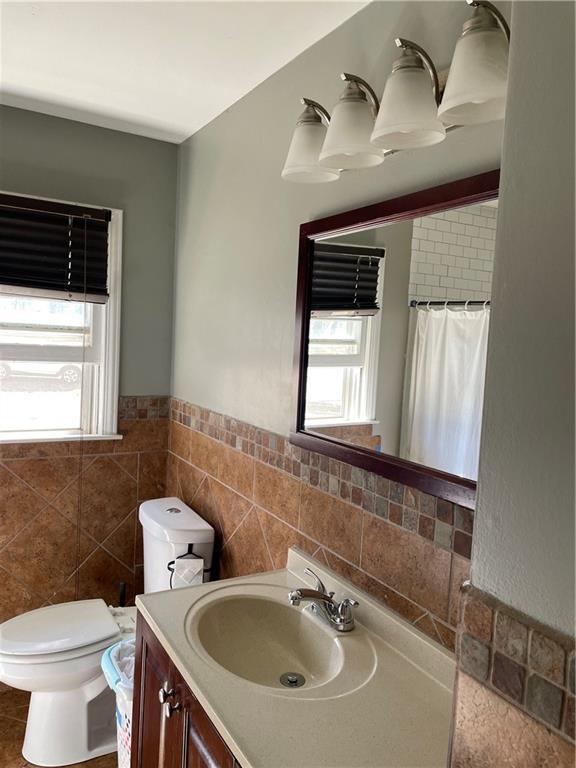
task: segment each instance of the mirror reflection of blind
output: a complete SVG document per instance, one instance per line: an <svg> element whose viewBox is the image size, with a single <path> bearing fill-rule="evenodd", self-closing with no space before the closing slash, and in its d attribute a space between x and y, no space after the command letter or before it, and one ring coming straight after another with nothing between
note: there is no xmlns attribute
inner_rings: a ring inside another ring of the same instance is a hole
<svg viewBox="0 0 576 768"><path fill-rule="evenodd" d="M385 249L368 246L345 245L317 242L314 245L311 286L311 311L315 313L324 313L353 312L364 315L373 315L379 311L378 298L378 282L380 261L385 255Z"/></svg>
<svg viewBox="0 0 576 768"><path fill-rule="evenodd" d="M110 211L9 195L0 195L0 285L26 289L53 296L61 293L62 298L87 298L92 301L101 303L105 302L108 295L108 228L111 215Z"/></svg>

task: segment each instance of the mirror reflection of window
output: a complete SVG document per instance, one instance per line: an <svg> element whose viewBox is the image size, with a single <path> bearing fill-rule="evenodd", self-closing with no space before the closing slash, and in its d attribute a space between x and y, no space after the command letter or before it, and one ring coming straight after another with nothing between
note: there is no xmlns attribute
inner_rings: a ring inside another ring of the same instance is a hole
<svg viewBox="0 0 576 768"><path fill-rule="evenodd" d="M497 201L492 201L315 242L312 270L305 425L306 429L473 480L477 474L497 211ZM361 274L362 257L367 258L372 250L371 273Z"/></svg>
<svg viewBox="0 0 576 768"><path fill-rule="evenodd" d="M306 418L307 427L334 437L359 440L365 432L366 445L377 448L377 440L373 439L370 424L374 419L374 395L376 383L378 344L378 323L375 319L380 310L382 265L384 257L384 249L351 244L318 243L315 248L311 294L311 314L309 330Z"/></svg>

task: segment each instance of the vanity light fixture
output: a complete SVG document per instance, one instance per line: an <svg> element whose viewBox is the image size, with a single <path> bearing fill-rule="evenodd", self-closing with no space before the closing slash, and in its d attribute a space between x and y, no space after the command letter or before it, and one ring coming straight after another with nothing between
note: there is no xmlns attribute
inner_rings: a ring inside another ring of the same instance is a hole
<svg viewBox="0 0 576 768"><path fill-rule="evenodd" d="M305 108L296 125L282 174L285 180L306 183L336 181L343 170L375 167L382 163L385 155L403 150L428 146L441 142L447 133L463 126L498 120L504 118L506 95L510 29L503 15L489 0L465 0L473 9L472 17L465 22L462 34L457 42L445 89L441 97L437 70L428 53L418 44L402 38L395 39L396 46L402 49L402 54L394 63L384 89L381 106L372 87L360 77L346 73L340 75L347 84L331 116L320 104L309 99L302 99Z"/></svg>
<svg viewBox="0 0 576 768"><path fill-rule="evenodd" d="M282 173L282 178L289 181L301 183L317 183L337 181L341 173L337 168L319 165L318 158L326 136L327 127L330 123L330 115L322 105L310 99L302 98L301 102L306 106L298 119L292 138Z"/></svg>
<svg viewBox="0 0 576 768"><path fill-rule="evenodd" d="M427 52L417 44L401 38L395 38L396 46L402 49L402 55L394 62L391 73L386 82L379 111L371 138L371 143L380 148L392 150L410 149L428 146L441 142L445 138L446 129L438 117L437 111L440 100L440 89L437 70Z"/></svg>
<svg viewBox="0 0 576 768"><path fill-rule="evenodd" d="M457 43L438 115L445 124L468 125L498 120L504 117L505 108L510 30L503 16L497 8L487 0L465 0L474 9L472 17L465 22L462 34Z"/></svg>
<svg viewBox="0 0 576 768"><path fill-rule="evenodd" d="M370 140L379 106L377 97L370 85L360 77L342 72L341 78L347 84L333 112L319 159L320 165L324 167L336 167L342 169L358 169L376 166L383 162L384 158L383 152L372 144Z"/></svg>

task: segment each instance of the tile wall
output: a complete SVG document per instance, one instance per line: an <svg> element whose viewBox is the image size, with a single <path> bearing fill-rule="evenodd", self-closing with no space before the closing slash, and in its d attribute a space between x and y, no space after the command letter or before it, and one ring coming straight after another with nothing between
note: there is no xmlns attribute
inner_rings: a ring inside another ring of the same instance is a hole
<svg viewBox="0 0 576 768"><path fill-rule="evenodd" d="M567 768L574 765L575 711L575 668L574 639L558 633L501 603L480 590L467 586L462 591L457 638L458 676L455 703L455 714L452 755L452 768L504 765L514 768L537 768L544 766Z"/></svg>
<svg viewBox="0 0 576 768"><path fill-rule="evenodd" d="M489 301L491 293L497 214L497 207L475 205L439 213L414 220L409 292L410 300L457 300L462 299Z"/></svg>
<svg viewBox="0 0 576 768"><path fill-rule="evenodd" d="M129 601L140 587L142 576L141 539L137 522L137 506L140 501L163 494L167 458L168 421L160 415L167 411L167 398L138 398L137 408L132 408L133 397L121 402L119 430L125 437L120 441L96 441L0 444L0 575L3 585L0 595L0 621L43 605L76 599L99 597L117 605L120 581L126 583Z"/></svg>
<svg viewBox="0 0 576 768"><path fill-rule="evenodd" d="M120 582L126 583L129 601L142 587L142 539L136 511L140 501L164 495L178 495L214 525L218 535L220 576L232 576L284 567L288 548L295 544L372 594L447 648L454 649L459 587L468 576L473 522L473 512L351 466L291 445L284 437L174 399L151 397L125 397L120 400L120 430L124 440L0 445L0 575L6 587L0 597L0 621L47 604L96 596L117 604Z"/></svg>
<svg viewBox="0 0 576 768"><path fill-rule="evenodd" d="M168 465L166 493L179 496L216 527L220 545L220 576L227 577L284 567L289 546L297 545L388 605L447 648L454 648L459 587L468 576L473 520L472 512L351 466L291 445L284 437L257 428L251 425L175 399L171 403Z"/></svg>

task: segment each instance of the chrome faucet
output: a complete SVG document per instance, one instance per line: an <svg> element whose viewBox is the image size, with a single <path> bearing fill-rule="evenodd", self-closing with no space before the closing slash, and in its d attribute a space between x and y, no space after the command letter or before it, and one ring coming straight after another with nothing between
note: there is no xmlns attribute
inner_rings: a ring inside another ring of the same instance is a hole
<svg viewBox="0 0 576 768"><path fill-rule="evenodd" d="M316 589L301 588L289 592L288 599L291 605L298 606L302 602L310 602L312 611L318 614L334 629L341 632L348 632L354 629L354 619L352 608L358 605L357 601L347 597L339 603L333 600L334 592L327 593L325 586L319 578L310 568L306 568L304 573L314 578L316 582Z"/></svg>

